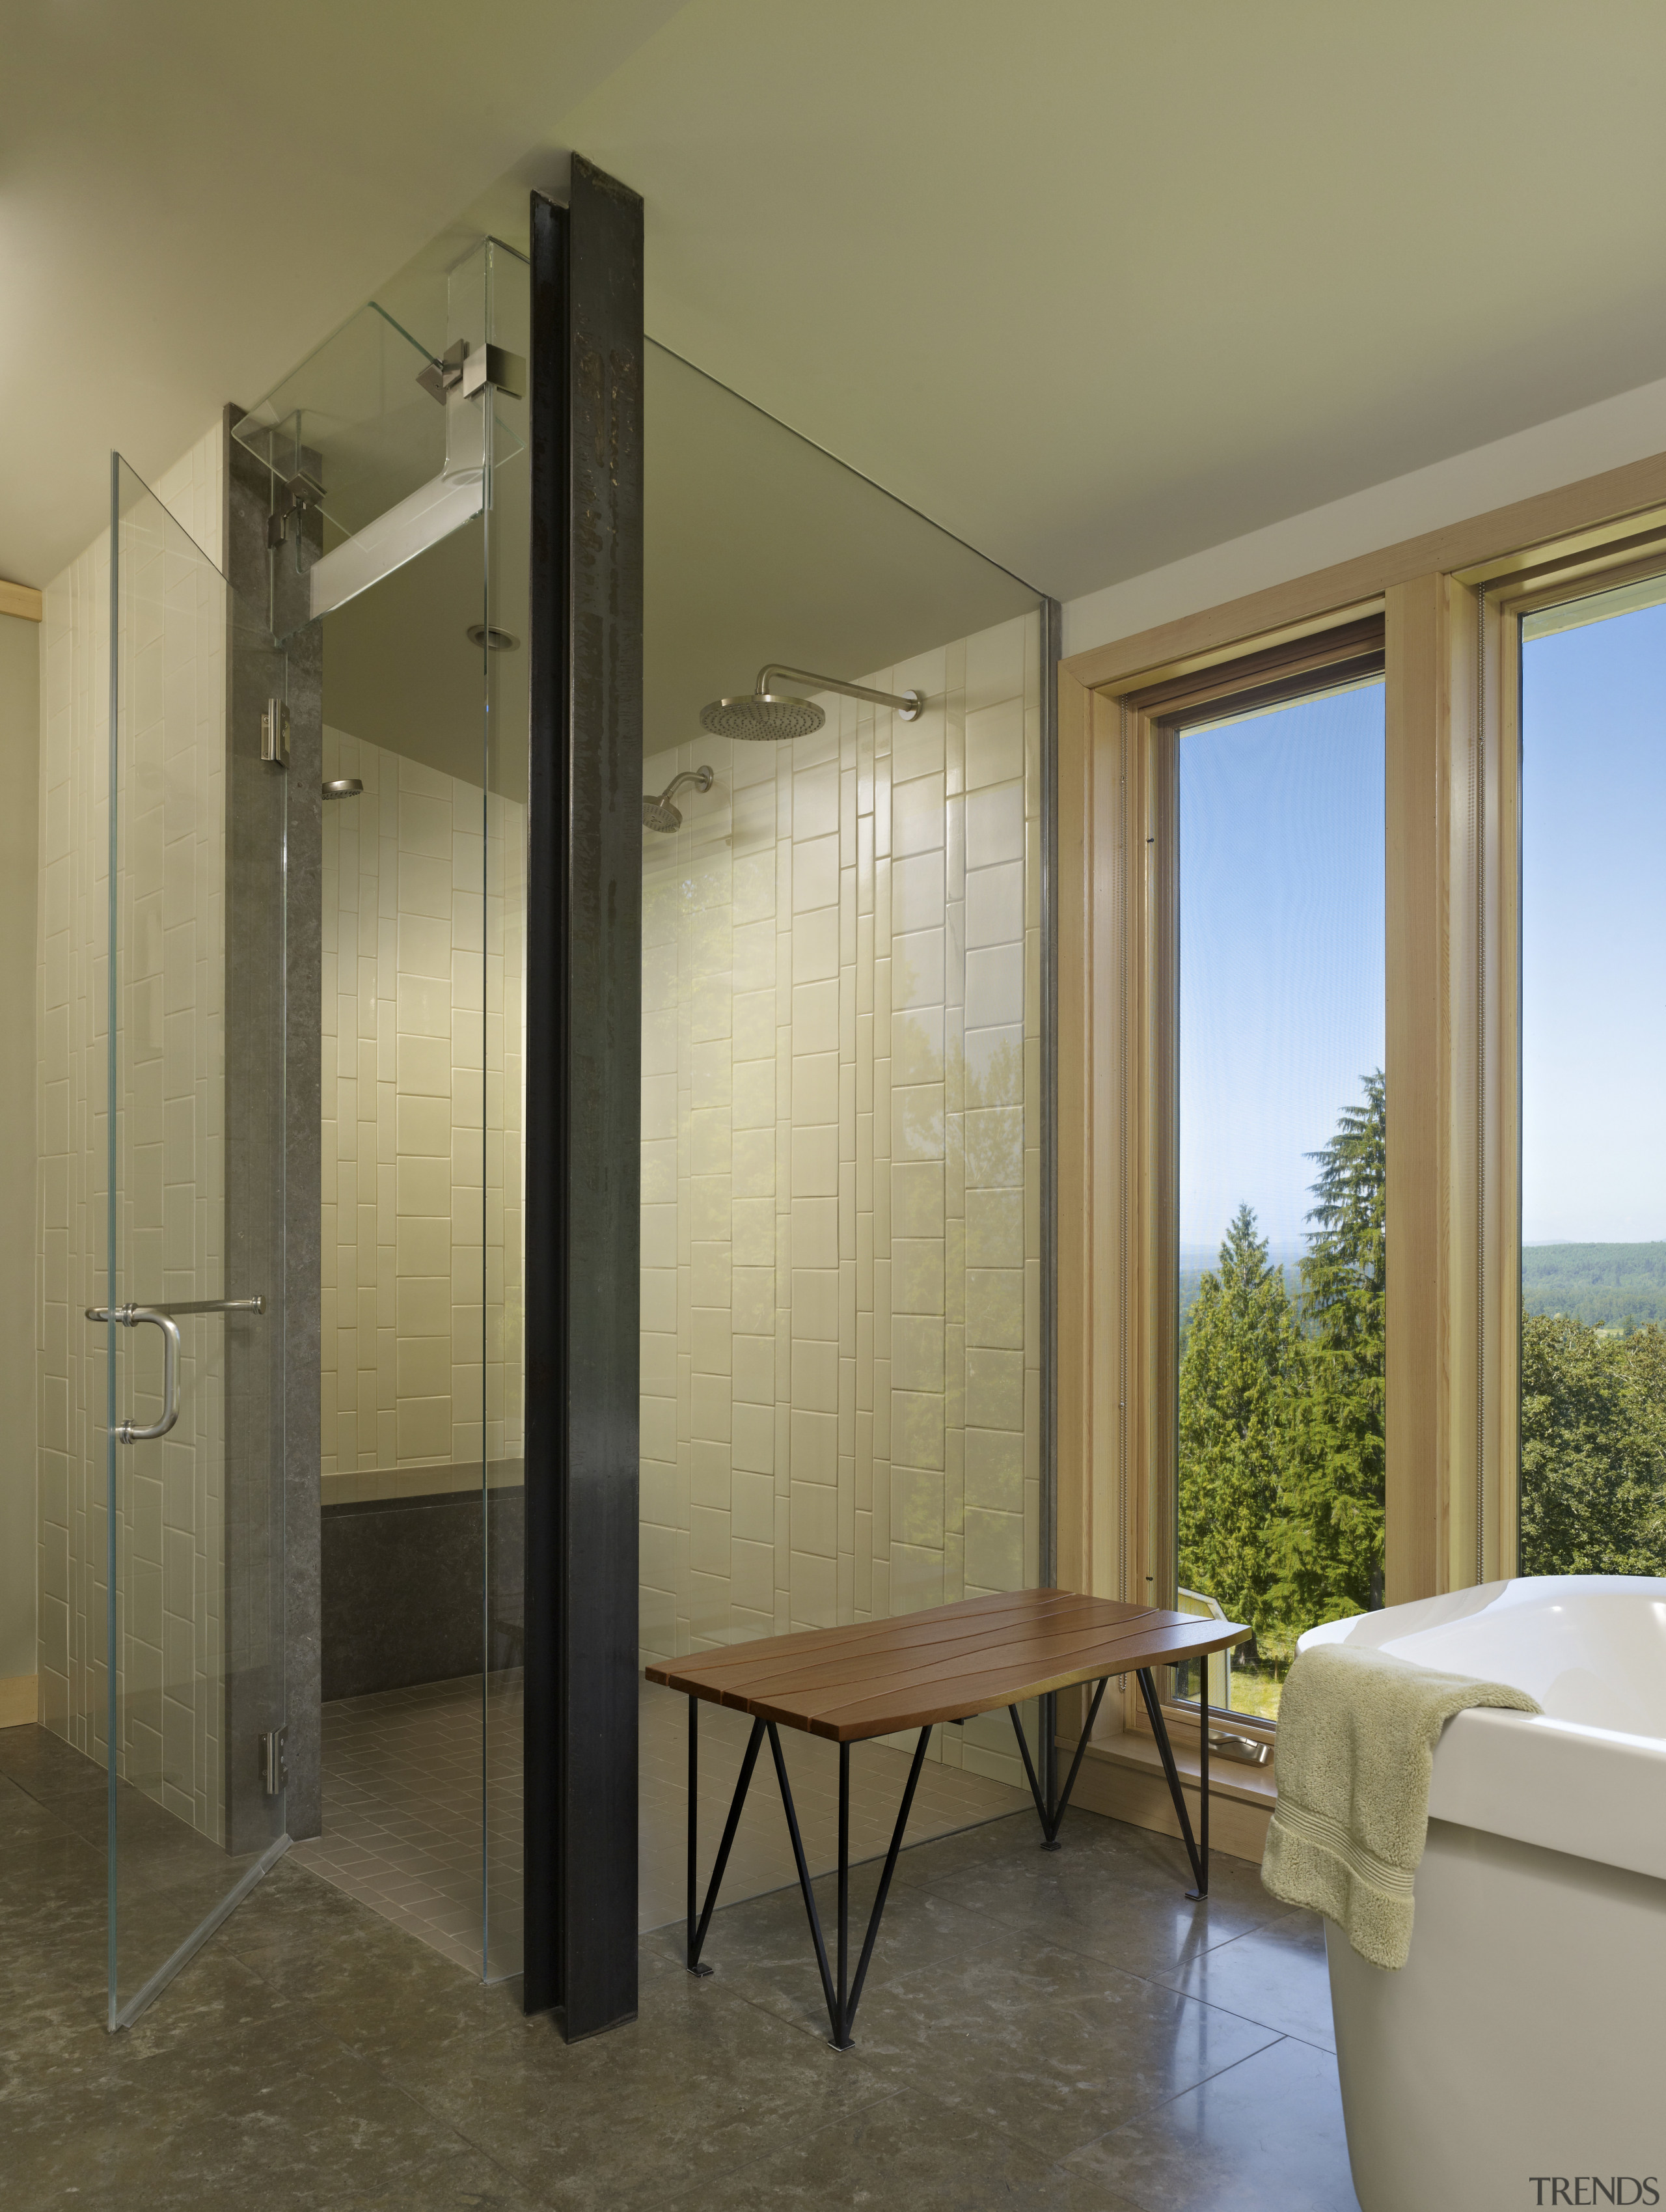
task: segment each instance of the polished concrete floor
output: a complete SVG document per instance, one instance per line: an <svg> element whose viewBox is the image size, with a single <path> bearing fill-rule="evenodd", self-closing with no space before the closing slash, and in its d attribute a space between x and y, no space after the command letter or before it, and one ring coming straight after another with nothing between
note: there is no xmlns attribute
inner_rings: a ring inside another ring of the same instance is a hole
<svg viewBox="0 0 1666 2212"><path fill-rule="evenodd" d="M519 1675L492 1675L488 1723L477 1675L333 1702L323 1707L324 1834L293 1847L298 1862L463 1965L480 1972L484 1948L492 1979L518 1972L521 1958L522 1820ZM642 1681L639 1704L639 1927L646 1931L686 1912L687 1698ZM796 1881L796 1871L776 1784L766 1756L755 1774L725 1875L724 1899L735 1902ZM917 1842L1024 1808L1027 1794L995 1778L929 1759L923 1768L907 1832ZM833 1745L785 1729L782 1742L809 1865L818 1872L836 1863L838 1753ZM910 1763L908 1754L875 1741L852 1747L851 1853L859 1859L887 1850ZM746 1715L708 1705L700 1715L700 1865L710 1871L750 1732ZM482 1899L482 1747L489 1739L493 1759L483 1808L491 1879Z"/></svg>
<svg viewBox="0 0 1666 2212"><path fill-rule="evenodd" d="M215 2212L250 2203L264 2212L648 2208L722 2212L805 2206L875 2212L1352 2212L1318 1924L1269 1900L1251 1867L1217 1856L1207 1906L1188 1905L1178 1844L1075 1811L1058 1854L1042 1853L1030 1812L917 1845L904 1853L849 2054L833 2053L797 1892L770 1893L721 1911L708 1941L713 1978L696 1982L677 1963L675 1929L643 1938L639 2020L569 2049L547 2018L524 2019L515 1983L488 1987L363 1903L284 1859L131 2031L105 2033L103 1871L98 1844L64 1817L76 1773L24 1729L0 1732L0 2201L23 2212L71 2203L81 2212ZM871 1867L852 1879L858 1910L875 1880Z"/></svg>

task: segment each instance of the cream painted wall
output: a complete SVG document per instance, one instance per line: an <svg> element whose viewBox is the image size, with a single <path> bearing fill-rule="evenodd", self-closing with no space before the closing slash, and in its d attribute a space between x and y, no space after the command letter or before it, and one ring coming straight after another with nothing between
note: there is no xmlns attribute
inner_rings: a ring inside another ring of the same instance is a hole
<svg viewBox="0 0 1666 2212"><path fill-rule="evenodd" d="M34 1265L36 836L40 624L0 615L0 1036L5 1042L0 1055L0 1681L35 1673L35 1549Z"/></svg>

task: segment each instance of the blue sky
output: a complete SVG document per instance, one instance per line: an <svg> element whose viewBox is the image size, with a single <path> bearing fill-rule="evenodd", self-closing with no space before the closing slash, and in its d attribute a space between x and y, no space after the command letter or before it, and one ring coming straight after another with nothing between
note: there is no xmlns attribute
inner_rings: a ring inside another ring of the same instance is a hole
<svg viewBox="0 0 1666 2212"><path fill-rule="evenodd" d="M1666 607L1651 607L1526 641L1523 653L1523 1242L1640 1241L1666 1237L1666 1148L1662 1142L1666 1089Z"/></svg>
<svg viewBox="0 0 1666 2212"><path fill-rule="evenodd" d="M1248 1201L1275 1249L1299 1246L1313 1170L1303 1155L1324 1143L1384 1051L1383 689L1379 682L1183 735L1180 743L1180 1236L1185 1260L1215 1249L1238 1203ZM1666 1239L1666 605L1528 637L1523 653L1523 1240L1526 1243Z"/></svg>
<svg viewBox="0 0 1666 2212"><path fill-rule="evenodd" d="M1200 1246L1213 1251L1239 1202L1248 1201L1274 1247L1297 1247L1306 1233L1313 1167L1303 1156L1329 1139L1341 1109L1362 1097L1361 1077L1382 1065L1384 1048L1384 692L1380 680L1228 723L1186 731L1179 739L1180 940L1180 1238L1184 1256Z"/></svg>

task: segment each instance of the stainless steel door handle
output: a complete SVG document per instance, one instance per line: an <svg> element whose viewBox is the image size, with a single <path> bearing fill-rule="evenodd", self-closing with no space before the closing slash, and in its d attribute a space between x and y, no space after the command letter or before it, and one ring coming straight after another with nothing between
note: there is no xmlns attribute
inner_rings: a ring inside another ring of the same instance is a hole
<svg viewBox="0 0 1666 2212"><path fill-rule="evenodd" d="M86 1309L86 1317L95 1322L113 1322L130 1328L141 1324L154 1325L163 1333L165 1352L163 1394L165 1404L162 1417L151 1425L136 1426L130 1418L118 1425L114 1432L118 1440L125 1443L159 1438L175 1426L180 1409L180 1339L177 1325L167 1312L129 1304L116 1309Z"/></svg>
<svg viewBox="0 0 1666 2212"><path fill-rule="evenodd" d="M245 1298L169 1303L143 1308L118 1308L115 1317L119 1322L124 1312L131 1311L172 1317L245 1311L264 1313L264 1296ZM106 1309L86 1309L85 1317L100 1322L112 1317Z"/></svg>

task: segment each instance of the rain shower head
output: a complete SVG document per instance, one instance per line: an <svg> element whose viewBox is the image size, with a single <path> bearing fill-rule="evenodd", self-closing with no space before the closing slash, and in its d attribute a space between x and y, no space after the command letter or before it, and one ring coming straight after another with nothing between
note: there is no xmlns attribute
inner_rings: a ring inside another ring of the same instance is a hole
<svg viewBox="0 0 1666 2212"><path fill-rule="evenodd" d="M772 663L760 671L754 694L727 696L708 704L700 713L700 725L710 732L744 741L780 742L809 735L824 726L825 711L810 701L791 694L771 691L770 678L779 677L822 690L829 690L893 708L905 722L917 720L924 708L924 696L915 690L899 696Z"/></svg>
<svg viewBox="0 0 1666 2212"><path fill-rule="evenodd" d="M812 702L790 696L772 695L760 690L755 694L725 697L707 705L700 711L700 724L710 732L746 741L786 741L813 733L825 724L825 712Z"/></svg>
<svg viewBox="0 0 1666 2212"><path fill-rule="evenodd" d="M715 778L711 766L703 765L695 770L682 772L674 778L663 793L657 796L645 795L642 803L642 818L645 828L664 834L673 833L681 827L683 818L681 810L670 803L674 794L685 784L694 784L702 793L710 790Z"/></svg>

